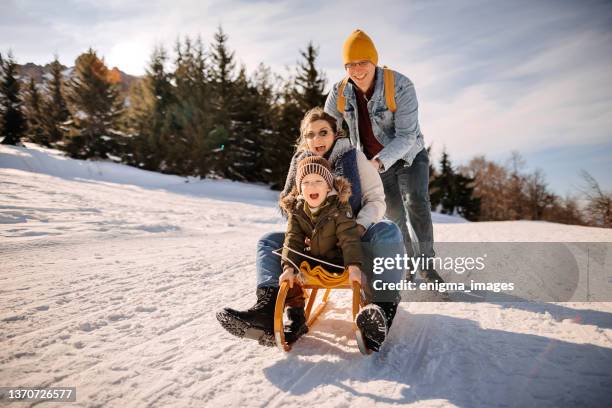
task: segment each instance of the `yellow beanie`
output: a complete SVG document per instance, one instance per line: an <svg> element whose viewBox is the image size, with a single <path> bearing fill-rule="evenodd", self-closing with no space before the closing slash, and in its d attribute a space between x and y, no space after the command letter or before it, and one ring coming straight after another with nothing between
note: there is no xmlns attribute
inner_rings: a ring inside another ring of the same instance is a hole
<svg viewBox="0 0 612 408"><path fill-rule="evenodd" d="M367 60L376 65L378 64L378 56L377 51L370 37L364 32L358 29L351 33L344 43L343 48L343 60L344 64L351 62L363 60Z"/></svg>

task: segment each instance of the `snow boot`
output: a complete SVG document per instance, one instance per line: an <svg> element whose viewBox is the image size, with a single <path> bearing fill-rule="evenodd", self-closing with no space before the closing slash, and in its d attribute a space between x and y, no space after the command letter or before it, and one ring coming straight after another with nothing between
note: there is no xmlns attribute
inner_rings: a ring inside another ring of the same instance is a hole
<svg viewBox="0 0 612 408"><path fill-rule="evenodd" d="M398 303L392 302L380 302L367 305L361 310L356 319L356 323L360 330L366 347L371 350L378 352L386 338L391 326L398 307Z"/></svg>
<svg viewBox="0 0 612 408"><path fill-rule="evenodd" d="M300 337L308 332L308 327L306 324L306 319L304 307L288 307L286 310L288 321L285 326L284 331L285 339L288 344L294 344Z"/></svg>
<svg viewBox="0 0 612 408"><path fill-rule="evenodd" d="M274 313L276 301L279 289L278 287L257 288L257 302L249 309L245 311L240 311L230 308L225 308L216 314L217 319L223 327L230 333L240 338L248 338L257 340L259 344L272 347L275 345L273 332L274 324Z"/></svg>
<svg viewBox="0 0 612 408"><path fill-rule="evenodd" d="M285 303L286 307L286 313L287 321L285 322L284 331L285 339L288 344L294 344L300 337L308 332L308 328L306 324L305 307L305 303L306 297L303 288L299 284L294 284L294 286L288 290L287 298Z"/></svg>
<svg viewBox="0 0 612 408"><path fill-rule="evenodd" d="M398 303L390 302L381 302L376 305L380 306L385 314L386 319L387 323L387 332L389 331L392 325L394 317L395 317L398 306Z"/></svg>
<svg viewBox="0 0 612 408"><path fill-rule="evenodd" d="M388 332L387 319L384 310L378 305L373 303L367 305L361 309L356 318L356 324L360 331L367 349L378 352L386 338Z"/></svg>

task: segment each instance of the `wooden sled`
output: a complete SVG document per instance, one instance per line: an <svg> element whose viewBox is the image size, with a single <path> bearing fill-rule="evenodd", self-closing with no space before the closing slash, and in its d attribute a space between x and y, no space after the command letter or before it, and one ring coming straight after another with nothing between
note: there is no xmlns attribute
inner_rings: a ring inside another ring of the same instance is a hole
<svg viewBox="0 0 612 408"><path fill-rule="evenodd" d="M355 322L356 317L362 305L360 292L362 287L356 281L351 288L348 278L349 274L346 267L342 274L334 274L329 272L321 266L311 267L307 261L303 261L300 265L300 270L304 279L304 284L301 285L307 296L307 300L305 312L308 327L310 328L327 305L328 299L332 289L352 289L353 293L352 300L352 310L353 330L355 334L358 346L361 353L366 355L371 354L371 350L367 349L361 333ZM287 352L291 350L291 346L285 340L283 318L285 306L285 302L289 289L288 283L283 282L280 287L275 306L274 321L274 336L276 344L280 349ZM324 289L325 291L321 300L317 306L313 309L319 289Z"/></svg>

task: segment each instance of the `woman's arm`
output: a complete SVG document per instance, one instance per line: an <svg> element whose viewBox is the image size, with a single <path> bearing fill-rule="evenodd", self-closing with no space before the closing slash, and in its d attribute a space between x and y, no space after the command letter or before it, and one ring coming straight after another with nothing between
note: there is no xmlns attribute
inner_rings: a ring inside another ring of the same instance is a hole
<svg viewBox="0 0 612 408"><path fill-rule="evenodd" d="M362 207L357 216L356 222L366 229L372 224L381 221L384 216L386 211L386 207L384 189L380 175L369 162L365 155L360 151L356 151L356 157L358 170L361 183L362 197Z"/></svg>

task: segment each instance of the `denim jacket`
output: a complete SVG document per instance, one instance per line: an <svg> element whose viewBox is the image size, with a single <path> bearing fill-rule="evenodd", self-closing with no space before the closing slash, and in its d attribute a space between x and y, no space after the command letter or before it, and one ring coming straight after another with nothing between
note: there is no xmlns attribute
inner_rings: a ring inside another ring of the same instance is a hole
<svg viewBox="0 0 612 408"><path fill-rule="evenodd" d="M374 135L380 144L385 147L375 156L382 162L381 172L390 168L396 162L402 158L410 167L415 157L424 147L424 140L418 122L418 104L413 83L405 76L393 70L395 86L395 98L397 109L395 113L388 110L384 94L384 87L383 68L376 66L376 73L374 93L367 105ZM337 110L337 100L338 90L341 82L335 83L327 98L324 110L336 118L339 124L344 120L348 123L351 143L359 149L363 149L359 139L356 94L353 83L349 81L342 92L346 100L344 113Z"/></svg>

